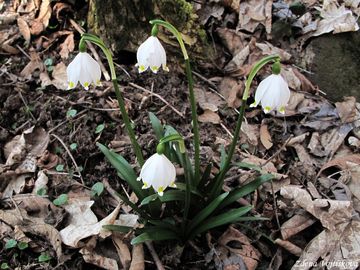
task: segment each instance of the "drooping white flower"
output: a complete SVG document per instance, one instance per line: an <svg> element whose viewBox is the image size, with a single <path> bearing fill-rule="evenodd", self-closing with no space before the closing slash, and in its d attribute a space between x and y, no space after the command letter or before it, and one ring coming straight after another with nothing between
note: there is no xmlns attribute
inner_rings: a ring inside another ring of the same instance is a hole
<svg viewBox="0 0 360 270"><path fill-rule="evenodd" d="M155 191L161 196L163 196L163 192L168 186L172 187L176 187L175 182L176 175L176 171L174 166L164 154L156 153L150 157L145 163L142 167L138 180L142 180L143 184L143 189L150 188L152 186Z"/></svg>
<svg viewBox="0 0 360 270"><path fill-rule="evenodd" d="M256 91L255 95L255 99L254 103L249 106L252 107L256 107L260 102L265 113L267 113L273 110L276 110L282 114L286 113L285 112L285 107L288 103L290 96L290 91L287 83L280 74L272 74L263 80L259 85Z"/></svg>
<svg viewBox="0 0 360 270"><path fill-rule="evenodd" d="M87 91L91 83L93 83L96 85L100 85L101 71L100 66L97 61L92 58L88 53L84 52L80 52L67 67L68 90L77 87L78 81Z"/></svg>
<svg viewBox="0 0 360 270"><path fill-rule="evenodd" d="M141 73L145 71L149 68L156 74L162 65L163 71L169 71L169 70L166 64L166 54L165 50L156 36L150 36L147 40L140 45L137 51L137 62L136 66L138 67L139 73Z"/></svg>

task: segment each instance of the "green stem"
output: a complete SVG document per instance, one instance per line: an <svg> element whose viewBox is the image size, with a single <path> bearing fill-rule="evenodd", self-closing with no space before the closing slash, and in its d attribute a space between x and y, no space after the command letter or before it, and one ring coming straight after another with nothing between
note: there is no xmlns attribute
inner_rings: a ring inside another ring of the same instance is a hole
<svg viewBox="0 0 360 270"><path fill-rule="evenodd" d="M217 197L220 193L222 188L225 176L229 169L232 158L238 141L245 110L247 101L249 94L251 84L258 71L266 64L271 61L280 61L280 57L277 55L271 55L266 57L265 57L257 62L253 67L250 72L245 84L245 89L243 94L241 107L237 121L237 123L232 142L230 146L229 150L223 169L219 173L215 179L215 182L211 190L210 197L210 201Z"/></svg>
<svg viewBox="0 0 360 270"><path fill-rule="evenodd" d="M188 54L184 43L180 33L174 26L169 23L165 21L159 20L153 20L149 22L153 25L160 25L164 27L170 31L176 38L178 42L182 52L185 62L186 70L186 74L188 82L189 94L191 106L192 115L192 119L194 138L194 162L195 172L194 177L196 186L200 179L200 139L198 122L197 117L197 113L196 100L193 87L194 84L192 74L191 67Z"/></svg>
<svg viewBox="0 0 360 270"><path fill-rule="evenodd" d="M103 42L103 41L96 36L89 34L83 34L79 44L79 48L83 48L86 41L92 42L101 48L105 55L107 59L110 69L111 73L111 77L115 92L123 120L132 144L138 162L141 167L144 163L144 159L142 154L141 149L136 139L133 128L132 128L129 117L126 110L124 100L118 84L116 76L115 69L113 62L112 54Z"/></svg>

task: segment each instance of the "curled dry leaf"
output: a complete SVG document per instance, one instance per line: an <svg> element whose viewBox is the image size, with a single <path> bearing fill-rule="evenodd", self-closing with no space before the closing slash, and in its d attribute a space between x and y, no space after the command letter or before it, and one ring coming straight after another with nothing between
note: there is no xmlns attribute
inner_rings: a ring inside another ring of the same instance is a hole
<svg viewBox="0 0 360 270"><path fill-rule="evenodd" d="M265 26L267 34L271 33L272 5L272 0L248 0L241 3L239 13L239 20L238 29L253 32L259 24L263 24Z"/></svg>
<svg viewBox="0 0 360 270"><path fill-rule="evenodd" d="M230 226L224 234L219 238L218 243L223 246L227 249L232 253L240 256L242 260L245 264L247 269L251 270L256 269L258 265L258 261L260 260L261 254L257 249L252 246L248 238L242 233L236 229ZM236 244L236 248L229 244L231 243Z"/></svg>
<svg viewBox="0 0 360 270"><path fill-rule="evenodd" d="M66 38L62 44L60 46L61 49L59 53L62 59L67 59L69 57L69 53L73 52L75 47L74 42L74 34L72 33L70 33Z"/></svg>
<svg viewBox="0 0 360 270"><path fill-rule="evenodd" d="M138 245L134 245L132 251L132 259L129 270L143 270L145 269L144 252L143 245L141 244L136 244Z"/></svg>
<svg viewBox="0 0 360 270"><path fill-rule="evenodd" d="M110 225L114 224L116 218L120 210L121 206L120 204L106 217L99 222L95 222L94 216L90 218L90 222L88 218L86 223L80 219L84 216L89 217L89 211L85 211L86 215L79 216L71 215L70 213L71 219L71 223L66 227L60 231L60 233L63 243L69 246L74 247L78 247L78 242L83 239L93 235L98 235L103 238L108 236L112 233L109 231L107 231L102 228L105 225ZM75 208L81 208L83 204L74 205Z"/></svg>
<svg viewBox="0 0 360 270"><path fill-rule="evenodd" d="M291 200L299 206L320 220L323 226L331 231L335 230L337 224L343 223L349 221L352 216L352 205L350 201L340 201L324 199L317 199L313 200L310 194L305 190L298 186L290 185L285 187L281 188L280 194L284 197Z"/></svg>
<svg viewBox="0 0 360 270"><path fill-rule="evenodd" d="M289 241L278 239L276 239L275 242L277 244L285 249L291 253L297 256L300 256L302 252L302 249Z"/></svg>
<svg viewBox="0 0 360 270"><path fill-rule="evenodd" d="M125 269L129 269L131 260L131 254L128 246L122 239L119 235L113 234L112 236L112 240L114 245L116 249L123 268Z"/></svg>
<svg viewBox="0 0 360 270"><path fill-rule="evenodd" d="M224 77L221 82L219 88L220 88L220 92L224 97L227 102L228 107L234 108L238 108L241 104L241 96L244 89L244 83L235 79L231 77Z"/></svg>
<svg viewBox="0 0 360 270"><path fill-rule="evenodd" d="M95 265L104 269L118 270L118 265L116 261L116 260L102 256L103 255L98 254L93 250L87 249L89 248L84 247L79 251L83 256L84 259L87 263Z"/></svg>
<svg viewBox="0 0 360 270"><path fill-rule="evenodd" d="M356 101L355 97L345 97L343 102L336 102L335 104L337 113L338 113L342 123L351 123L359 119L358 111L357 110L356 105Z"/></svg>
<svg viewBox="0 0 360 270"><path fill-rule="evenodd" d="M281 225L281 235L283 240L285 240L297 234L310 226L316 222L316 218L315 220L309 213L304 212L303 213L295 215Z"/></svg>
<svg viewBox="0 0 360 270"><path fill-rule="evenodd" d="M27 23L22 17L18 17L17 22L19 29L19 30L21 34L25 40L28 45L30 42L31 36L30 29Z"/></svg>
<svg viewBox="0 0 360 270"><path fill-rule="evenodd" d="M204 90L200 88L195 88L194 90L197 101L198 102L200 107L204 110L209 110L214 112L218 111L218 107L222 106L224 103L224 101L217 95L208 91Z"/></svg>
<svg viewBox="0 0 360 270"><path fill-rule="evenodd" d="M67 80L66 65L62 62L61 62L55 66L52 73L53 81L52 79L52 84L57 88L62 90L66 90L68 86Z"/></svg>
<svg viewBox="0 0 360 270"><path fill-rule="evenodd" d="M41 189L47 188L48 178L43 169L38 172L37 179L35 180L34 187L32 193L35 194Z"/></svg>

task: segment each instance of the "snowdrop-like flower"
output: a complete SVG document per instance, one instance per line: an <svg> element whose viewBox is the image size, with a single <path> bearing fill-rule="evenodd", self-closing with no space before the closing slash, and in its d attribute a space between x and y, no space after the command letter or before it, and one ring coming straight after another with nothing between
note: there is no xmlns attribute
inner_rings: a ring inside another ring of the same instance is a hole
<svg viewBox="0 0 360 270"><path fill-rule="evenodd" d="M72 61L67 68L68 86L68 90L75 88L78 83L79 82L87 91L91 83L93 83L96 85L100 85L101 71L100 66L97 61L92 58L88 53L84 52L80 52Z"/></svg>
<svg viewBox="0 0 360 270"><path fill-rule="evenodd" d="M161 196L163 196L163 192L168 186L172 187L176 187L175 183L176 171L174 166L164 154L155 153L146 161L141 170L140 175L138 179L143 181L143 189L150 188L152 186L155 191Z"/></svg>
<svg viewBox="0 0 360 270"><path fill-rule="evenodd" d="M165 71L169 71L169 70L166 64L166 54L165 50L156 36L150 36L147 40L140 45L137 51L137 62L136 66L137 66L140 74L150 68L152 72L157 73L161 66Z"/></svg>
<svg viewBox="0 0 360 270"><path fill-rule="evenodd" d="M262 81L261 82L258 87L255 94L255 99L254 103L249 106L252 107L256 107L260 102L265 113L267 113L275 109L282 114L286 113L285 112L285 107L289 101L290 95L290 91L286 82L280 74L272 74Z"/></svg>

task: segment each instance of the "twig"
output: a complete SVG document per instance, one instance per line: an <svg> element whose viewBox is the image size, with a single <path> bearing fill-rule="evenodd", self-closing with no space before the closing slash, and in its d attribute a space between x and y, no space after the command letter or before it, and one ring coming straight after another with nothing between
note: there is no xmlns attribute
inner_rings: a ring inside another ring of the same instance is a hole
<svg viewBox="0 0 360 270"><path fill-rule="evenodd" d="M145 243L153 258L155 263L158 270L165 270L165 269L160 260L157 253L156 252L151 241L146 241Z"/></svg>
<svg viewBox="0 0 360 270"><path fill-rule="evenodd" d="M37 120L33 115L31 112L30 108L27 104L27 103L24 98L22 94L20 89L16 88L17 91L23 103L26 108L27 111L36 123Z"/></svg>
<svg viewBox="0 0 360 270"><path fill-rule="evenodd" d="M184 115L174 107L162 97L159 95L153 92L138 85L133 83L129 83L129 85L133 87L148 93L158 98L168 106L176 113L182 118L184 118Z"/></svg>
<svg viewBox="0 0 360 270"><path fill-rule="evenodd" d="M97 61L98 61L101 68L103 75L104 73L105 80L109 81L110 80L110 76L102 62L98 54L93 45L89 42L87 42L87 44L92 53ZM84 30L72 19L70 19L70 22L75 29L81 34L85 33L84 32Z"/></svg>
<svg viewBox="0 0 360 270"><path fill-rule="evenodd" d="M267 159L265 163L260 166L261 168L265 166L272 160L282 152L293 137L293 135L290 135L289 137L282 146L278 149L276 153L274 153L268 160Z"/></svg>
<svg viewBox="0 0 360 270"><path fill-rule="evenodd" d="M88 110L84 110L80 112L76 115L77 116L71 118L71 120L76 120L74 119L78 120L86 116L85 114L87 111ZM67 119L63 121L51 129L50 128L49 133L51 133L58 128L69 121L70 121L70 117L69 119Z"/></svg>
<svg viewBox="0 0 360 270"><path fill-rule="evenodd" d="M66 145L61 139L61 138L54 134L50 134L59 141L62 145L68 154L72 161L80 177L80 179L83 185L85 185L84 181L79 168L75 160L70 151Z"/></svg>

